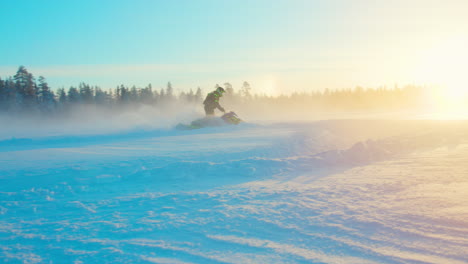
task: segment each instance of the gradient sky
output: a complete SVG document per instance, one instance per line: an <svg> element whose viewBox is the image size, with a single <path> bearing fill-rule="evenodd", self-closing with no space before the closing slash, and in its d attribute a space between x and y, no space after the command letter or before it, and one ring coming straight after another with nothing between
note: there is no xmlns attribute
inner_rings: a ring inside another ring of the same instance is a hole
<svg viewBox="0 0 468 264"><path fill-rule="evenodd" d="M259 92L284 93L295 91L330 88L351 88L357 86L373 86L415 83L422 84L447 81L452 73L446 70L442 77L434 77L432 73L445 69L448 65L467 66L468 56L464 50L468 45L468 1L376 0L175 0L168 1L150 0L66 0L26 0L22 1L2 0L0 22L0 77L13 76L19 65L24 65L36 76L43 75L54 88L79 84L81 81L111 89L119 84L143 86L151 82L155 88L164 87L169 80L179 91L199 87L210 89L217 83L231 82L237 89L245 79Z"/></svg>

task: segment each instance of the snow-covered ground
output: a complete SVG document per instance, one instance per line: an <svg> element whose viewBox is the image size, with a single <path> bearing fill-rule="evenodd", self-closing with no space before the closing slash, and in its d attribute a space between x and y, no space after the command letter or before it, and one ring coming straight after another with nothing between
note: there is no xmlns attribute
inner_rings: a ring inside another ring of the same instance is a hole
<svg viewBox="0 0 468 264"><path fill-rule="evenodd" d="M7 263L304 263L468 263L468 122L454 121L417 121L338 120L306 123L245 124L234 127L207 128L194 131L150 130L94 135L59 135L51 137L3 138L0 142L0 262Z"/></svg>

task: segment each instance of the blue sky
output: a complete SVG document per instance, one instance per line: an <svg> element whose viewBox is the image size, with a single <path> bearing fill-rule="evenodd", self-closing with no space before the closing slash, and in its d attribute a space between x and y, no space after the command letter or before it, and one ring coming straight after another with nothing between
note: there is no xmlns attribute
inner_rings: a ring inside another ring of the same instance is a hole
<svg viewBox="0 0 468 264"><path fill-rule="evenodd" d="M156 87L162 87L169 81L180 90L199 87L210 89L217 83L231 82L236 88L246 79L260 92L276 93L328 88L346 88L358 85L369 86L439 81L424 77L432 69L422 70L421 64L431 60L433 50L441 50L452 45L450 41L464 42L468 20L464 12L468 6L464 1L442 1L300 0L238 0L180 0L166 1L152 0L77 1L33 0L17 1L3 0L0 20L0 77L12 76L19 65L24 65L37 76L44 75L53 87L76 85L82 81L110 88L122 83L129 85L144 85L151 83Z"/></svg>

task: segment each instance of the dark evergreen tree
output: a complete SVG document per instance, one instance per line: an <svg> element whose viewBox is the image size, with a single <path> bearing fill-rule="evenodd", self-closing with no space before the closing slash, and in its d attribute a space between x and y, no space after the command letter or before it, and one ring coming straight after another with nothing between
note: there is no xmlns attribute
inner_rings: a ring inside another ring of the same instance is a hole
<svg viewBox="0 0 468 264"><path fill-rule="evenodd" d="M123 104L127 104L129 103L131 98L130 96L130 92L128 88L123 85L122 84L118 90L118 99L117 99L119 103Z"/></svg>
<svg viewBox="0 0 468 264"><path fill-rule="evenodd" d="M34 78L32 74L28 72L24 66L20 66L17 72L14 77L16 88L17 95L16 99L16 103L19 108L25 110L29 110L35 107L37 103L36 86Z"/></svg>
<svg viewBox="0 0 468 264"><path fill-rule="evenodd" d="M166 101L173 101L174 99L174 90L170 81L169 83L168 81L165 95L166 97Z"/></svg>
<svg viewBox="0 0 468 264"><path fill-rule="evenodd" d="M56 105L55 94L51 90L48 85L48 84L43 76L40 76L38 79L39 83L38 88L38 98L39 106L41 110L47 112L51 112L55 109Z"/></svg>
<svg viewBox="0 0 468 264"><path fill-rule="evenodd" d="M130 91L130 102L134 103L138 103L140 98L139 99L139 94L138 90L136 86L132 86L131 90Z"/></svg>
<svg viewBox="0 0 468 264"><path fill-rule="evenodd" d="M61 107L64 107L67 103L67 96L64 88L60 88L57 90L58 98L58 102Z"/></svg>
<svg viewBox="0 0 468 264"><path fill-rule="evenodd" d="M163 88L161 88L159 95L159 103L164 103L166 100L166 96L165 92Z"/></svg>
<svg viewBox="0 0 468 264"><path fill-rule="evenodd" d="M17 97L19 97L19 96L16 90L16 84L13 78L9 77L5 82L5 110L9 111L12 110L18 110Z"/></svg>
<svg viewBox="0 0 468 264"><path fill-rule="evenodd" d="M6 94L7 94L6 90L5 81L0 78L0 110L5 110L6 108L7 97Z"/></svg>
<svg viewBox="0 0 468 264"><path fill-rule="evenodd" d="M84 83L80 83L79 88L80 99L82 103L89 104L95 103L94 102L94 94L93 90L90 85Z"/></svg>
<svg viewBox="0 0 468 264"><path fill-rule="evenodd" d="M153 93L153 104L158 104L158 103L160 99L160 94L156 89Z"/></svg>
<svg viewBox="0 0 468 264"><path fill-rule="evenodd" d="M108 106L113 106L115 105L114 96L115 96L115 92L111 89L108 90L110 91L106 92L106 102Z"/></svg>
<svg viewBox="0 0 468 264"><path fill-rule="evenodd" d="M152 90L152 86L150 83L148 86L140 90L140 102L147 104L152 104L154 101L154 95Z"/></svg>
<svg viewBox="0 0 468 264"><path fill-rule="evenodd" d="M67 94L68 102L71 104L77 104L81 102L80 94L77 88L73 87L70 87L68 91L68 96Z"/></svg>
<svg viewBox="0 0 468 264"><path fill-rule="evenodd" d="M114 97L116 101L119 101L120 99L120 86L116 86L118 87L115 89Z"/></svg>
<svg viewBox="0 0 468 264"><path fill-rule="evenodd" d="M95 98L95 104L98 105L107 105L108 103L108 96L107 92L103 91L100 87L95 87L95 95L94 100Z"/></svg>

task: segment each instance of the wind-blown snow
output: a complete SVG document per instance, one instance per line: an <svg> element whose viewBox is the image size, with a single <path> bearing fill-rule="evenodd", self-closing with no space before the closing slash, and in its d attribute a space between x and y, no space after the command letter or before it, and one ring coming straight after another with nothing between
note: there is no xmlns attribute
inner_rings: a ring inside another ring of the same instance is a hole
<svg viewBox="0 0 468 264"><path fill-rule="evenodd" d="M52 137L6 138L0 141L0 261L8 263L288 263L468 263L468 206L466 202L468 194L468 122L404 121L370 121L344 120L307 123L256 125L251 124L186 131L167 130L145 130L95 135L61 135Z"/></svg>

